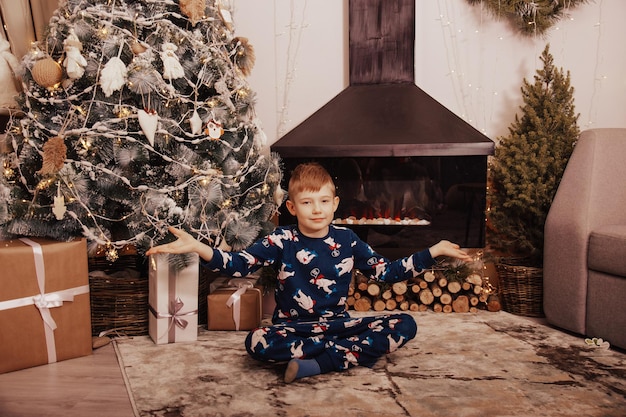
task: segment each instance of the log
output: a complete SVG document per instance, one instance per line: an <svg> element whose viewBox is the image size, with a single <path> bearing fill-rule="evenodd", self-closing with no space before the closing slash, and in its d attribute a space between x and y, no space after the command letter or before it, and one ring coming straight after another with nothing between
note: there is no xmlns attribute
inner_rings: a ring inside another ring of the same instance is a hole
<svg viewBox="0 0 626 417"><path fill-rule="evenodd" d="M419 299L422 304L427 306L433 303L435 298L431 290L429 289L424 289L420 291L419 295Z"/></svg>
<svg viewBox="0 0 626 417"><path fill-rule="evenodd" d="M408 300L403 300L403 301L399 303L398 307L401 311L405 311L409 310L409 308L410 304Z"/></svg>
<svg viewBox="0 0 626 417"><path fill-rule="evenodd" d="M354 308L356 311L365 312L363 311L368 311L370 310L372 306L371 299L368 297L361 297L355 301Z"/></svg>
<svg viewBox="0 0 626 417"><path fill-rule="evenodd" d="M420 312L424 312L428 310L428 305L423 304L419 304L419 306L418 311Z"/></svg>
<svg viewBox="0 0 626 417"><path fill-rule="evenodd" d="M480 302L479 297L478 297L475 295L470 295L469 297L469 301L471 306L477 306L479 303Z"/></svg>
<svg viewBox="0 0 626 417"><path fill-rule="evenodd" d="M462 288L461 287L461 283L457 281L450 281L448 284L447 288L450 293L455 294L460 292Z"/></svg>
<svg viewBox="0 0 626 417"><path fill-rule="evenodd" d="M483 287L479 285L475 285L473 288L473 290L474 294L479 295L483 293Z"/></svg>
<svg viewBox="0 0 626 417"><path fill-rule="evenodd" d="M401 281L392 284L392 289L394 293L398 295L402 295L406 293L407 291L407 282L405 281Z"/></svg>
<svg viewBox="0 0 626 417"><path fill-rule="evenodd" d="M391 289L386 289L386 290L382 292L381 297L385 300L391 299L393 296L393 291L392 293Z"/></svg>
<svg viewBox="0 0 626 417"><path fill-rule="evenodd" d="M346 303L348 307L350 307L354 306L356 300L354 296L348 296L346 300Z"/></svg>
<svg viewBox="0 0 626 417"><path fill-rule="evenodd" d="M366 276L359 272L356 272L354 278L356 288L361 291L366 291L369 279Z"/></svg>
<svg viewBox="0 0 626 417"><path fill-rule="evenodd" d="M464 313L469 312L470 308L469 299L466 295L459 295L452 303L452 308L455 312L460 313Z"/></svg>
<svg viewBox="0 0 626 417"><path fill-rule="evenodd" d="M429 283L434 281L436 277L435 273L432 271L426 271L423 276L423 278L426 282L430 282Z"/></svg>
<svg viewBox="0 0 626 417"><path fill-rule="evenodd" d="M419 311L420 304L418 302L414 301L409 301L409 310L415 312Z"/></svg>
<svg viewBox="0 0 626 417"><path fill-rule="evenodd" d="M470 291L472 288L472 284L466 281L465 280L462 284L462 290L468 292L466 291Z"/></svg>
<svg viewBox="0 0 626 417"><path fill-rule="evenodd" d="M438 298L442 295L443 291L441 287L440 287L435 283L434 282L430 284L430 290L432 293L434 297Z"/></svg>
<svg viewBox="0 0 626 417"><path fill-rule="evenodd" d="M395 310L397 307L397 302L393 298L386 301L386 309L389 310Z"/></svg>
<svg viewBox="0 0 626 417"><path fill-rule="evenodd" d="M419 284L414 284L410 286L410 289L413 294L417 294L422 289Z"/></svg>
<svg viewBox="0 0 626 417"><path fill-rule="evenodd" d="M374 311L381 311L385 310L386 306L386 302L382 298L378 298L373 302L372 307Z"/></svg>
<svg viewBox="0 0 626 417"><path fill-rule="evenodd" d="M476 273L471 273L466 279L466 281L474 285L481 286L483 285L483 281L481 276L480 275Z"/></svg>
<svg viewBox="0 0 626 417"><path fill-rule="evenodd" d="M433 311L436 312L442 312L443 310L443 306L439 303L434 303L432 306Z"/></svg>
<svg viewBox="0 0 626 417"><path fill-rule="evenodd" d="M381 292L381 288L379 284L375 282L372 282L368 284L367 288L367 292L370 296L375 297L379 296L379 295Z"/></svg>
<svg viewBox="0 0 626 417"><path fill-rule="evenodd" d="M437 280L437 284L442 288L444 288L446 287L448 283L448 280L444 275Z"/></svg>
<svg viewBox="0 0 626 417"><path fill-rule="evenodd" d="M452 313L453 311L453 309L451 305L443 305L443 313Z"/></svg>
<svg viewBox="0 0 626 417"><path fill-rule="evenodd" d="M439 297L439 299L440 303L444 305L448 305L452 303L453 299L452 300L452 296L449 292L445 291L447 292L442 292L442 293Z"/></svg>

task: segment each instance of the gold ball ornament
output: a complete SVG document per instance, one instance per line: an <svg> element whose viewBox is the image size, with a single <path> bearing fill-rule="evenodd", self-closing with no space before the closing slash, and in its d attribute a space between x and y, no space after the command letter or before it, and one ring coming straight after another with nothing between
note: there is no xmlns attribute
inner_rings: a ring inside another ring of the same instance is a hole
<svg viewBox="0 0 626 417"><path fill-rule="evenodd" d="M40 60L35 63L32 68L31 71L32 76L36 83L43 87L52 87L60 83L63 77L63 71L59 63L49 57Z"/></svg>

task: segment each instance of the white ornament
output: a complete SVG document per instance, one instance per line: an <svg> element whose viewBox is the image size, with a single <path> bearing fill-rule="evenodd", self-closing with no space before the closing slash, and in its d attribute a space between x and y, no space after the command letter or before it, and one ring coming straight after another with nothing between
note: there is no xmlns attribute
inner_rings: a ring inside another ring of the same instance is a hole
<svg viewBox="0 0 626 417"><path fill-rule="evenodd" d="M106 97L110 97L112 93L121 89L124 85L126 81L127 69L123 61L118 57L112 57L107 63L101 71L100 82L101 88Z"/></svg>
<svg viewBox="0 0 626 417"><path fill-rule="evenodd" d="M202 120L199 115L197 111L198 110L194 110L192 117L190 117L189 121L191 129L192 134L197 135L201 133L202 131Z"/></svg>
<svg viewBox="0 0 626 417"><path fill-rule="evenodd" d="M174 52L179 48L172 43L167 42L162 45L162 52L160 53L161 59L163 63L163 77L170 80L184 77L184 70L179 61L178 57Z"/></svg>
<svg viewBox="0 0 626 417"><path fill-rule="evenodd" d="M228 10L224 8L220 8L219 11L222 17L224 22L230 30L232 28L233 20L232 16L229 10Z"/></svg>
<svg viewBox="0 0 626 417"><path fill-rule="evenodd" d="M87 64L86 59L81 55L82 45L72 29L70 33L64 41L64 49L66 56L63 63L69 78L74 79L81 78L84 73L84 69Z"/></svg>
<svg viewBox="0 0 626 417"><path fill-rule="evenodd" d="M277 206L279 206L283 204L285 194L284 190L280 187L277 187L274 193L274 201Z"/></svg>
<svg viewBox="0 0 626 417"><path fill-rule="evenodd" d="M216 140L220 138L223 134L224 133L224 129L222 127L221 123L218 122L214 120L210 120L207 125L206 132L210 138Z"/></svg>
<svg viewBox="0 0 626 417"><path fill-rule="evenodd" d="M158 123L158 114L154 111L147 112L143 110L138 110L138 118L140 126L151 146L154 146L154 139Z"/></svg>
<svg viewBox="0 0 626 417"><path fill-rule="evenodd" d="M263 130L259 127L259 128L256 134L255 135L255 140L259 140L258 141L261 146L262 147L266 147L268 141L267 136Z"/></svg>
<svg viewBox="0 0 626 417"><path fill-rule="evenodd" d="M66 211L66 207L64 202L64 198L60 191L60 187L57 183L57 194L54 198L53 208L52 210L57 220L62 220Z"/></svg>

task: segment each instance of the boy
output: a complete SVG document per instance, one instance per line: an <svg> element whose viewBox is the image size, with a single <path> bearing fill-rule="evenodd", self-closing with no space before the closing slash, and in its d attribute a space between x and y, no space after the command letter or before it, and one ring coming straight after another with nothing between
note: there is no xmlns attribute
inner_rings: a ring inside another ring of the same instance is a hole
<svg viewBox="0 0 626 417"><path fill-rule="evenodd" d="M351 230L331 224L339 202L331 175L318 163L306 163L295 167L289 182L287 208L297 219L297 225L277 227L272 233L240 252L228 252L212 248L198 241L186 232L172 228L171 232L179 239L174 242L151 248L146 254L197 252L202 259L202 265L213 270L220 270L231 276L244 276L264 265L273 264L278 272L275 295L277 306L273 315L273 325L254 329L248 335L245 343L248 353L257 360L273 362L288 362L284 377L286 384L298 378L347 369L357 365L372 366L378 358L399 348L415 337L417 329L414 319L407 313L389 314L370 317L351 318L346 311L346 301L353 269L357 268L366 276L391 283L408 279L417 271L430 267L437 256L447 256L470 262L471 257L455 244L444 240L423 251L392 262L377 254Z"/></svg>

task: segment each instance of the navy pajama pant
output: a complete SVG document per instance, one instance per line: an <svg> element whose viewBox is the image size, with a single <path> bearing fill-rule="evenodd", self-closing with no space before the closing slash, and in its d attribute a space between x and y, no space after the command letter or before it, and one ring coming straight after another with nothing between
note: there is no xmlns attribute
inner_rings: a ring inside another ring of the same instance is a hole
<svg viewBox="0 0 626 417"><path fill-rule="evenodd" d="M253 359L268 362L285 362L294 358L305 359L317 359L322 373L344 370L356 366L373 366L380 357L401 347L416 336L417 326L413 317L404 313L368 317L338 318L327 321L309 322L293 321L255 329L248 334L245 343L246 349Z"/></svg>

